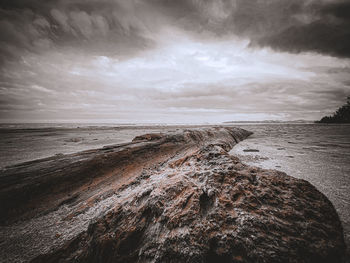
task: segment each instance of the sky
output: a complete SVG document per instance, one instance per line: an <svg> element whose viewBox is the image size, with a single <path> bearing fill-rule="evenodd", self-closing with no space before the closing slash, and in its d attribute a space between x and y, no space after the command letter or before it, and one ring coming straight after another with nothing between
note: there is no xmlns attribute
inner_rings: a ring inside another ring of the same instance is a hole
<svg viewBox="0 0 350 263"><path fill-rule="evenodd" d="M330 114L345 102L350 93L350 0L121 0L1 0L0 5L0 122L105 122L128 123L218 123L227 121L298 120L315 120Z"/></svg>

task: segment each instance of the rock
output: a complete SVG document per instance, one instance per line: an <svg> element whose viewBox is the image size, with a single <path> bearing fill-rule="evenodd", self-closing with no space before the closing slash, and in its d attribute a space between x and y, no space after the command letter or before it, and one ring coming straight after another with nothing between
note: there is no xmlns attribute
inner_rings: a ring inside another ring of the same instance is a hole
<svg viewBox="0 0 350 263"><path fill-rule="evenodd" d="M345 248L341 224L334 208L328 199L309 183L289 176L281 172L246 166L228 152L235 144L249 135L247 131L235 128L219 128L187 130L163 135L155 140L136 140L131 144L72 155L69 163L66 154L63 159L74 167L88 165L94 172L84 169L85 174L81 175L76 167L69 172L60 164L63 170L52 170L47 167L58 168L58 164L47 164L48 160L39 161L36 165L47 168L46 173L36 184L46 184L45 175L53 179L65 173L63 185L67 185L74 177L79 175L79 180L65 192L59 184L54 184L60 191L53 193L56 198L64 192L71 194L58 202L52 201L52 193L44 194L40 193L27 202L32 203L40 197L50 210L36 205L36 215L27 220L39 229L32 235L38 241L21 252L22 259L34 262L342 262ZM30 214L24 208L15 215L24 218ZM11 233L14 237L17 224L10 223ZM6 253L5 258L12 258L8 248ZM43 218L52 220L46 226ZM44 222L36 226L35 221ZM13 168L11 173L20 172ZM40 238L46 240L41 245ZM52 226L56 221L58 228ZM72 162L75 157L78 164Z"/></svg>

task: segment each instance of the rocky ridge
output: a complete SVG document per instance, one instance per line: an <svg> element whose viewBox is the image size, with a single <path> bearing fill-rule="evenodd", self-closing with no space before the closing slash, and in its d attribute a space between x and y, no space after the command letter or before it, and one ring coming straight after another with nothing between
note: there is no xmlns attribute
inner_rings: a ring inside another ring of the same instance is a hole
<svg viewBox="0 0 350 263"><path fill-rule="evenodd" d="M0 243L1 257L12 262L30 261L35 262L343 262L345 248L341 224L334 208L327 198L309 183L289 176L281 172L246 166L228 152L234 145L251 134L243 129L215 127L209 129L181 130L168 134L148 134L136 137L131 143L28 163L6 169L0 176L1 183L0 195L4 211L0 233L5 241Z"/></svg>

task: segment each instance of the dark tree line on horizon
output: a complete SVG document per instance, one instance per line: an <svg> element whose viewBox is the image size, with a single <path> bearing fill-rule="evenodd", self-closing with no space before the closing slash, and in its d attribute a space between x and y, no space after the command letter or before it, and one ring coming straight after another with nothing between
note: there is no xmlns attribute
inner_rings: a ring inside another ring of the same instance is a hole
<svg viewBox="0 0 350 263"><path fill-rule="evenodd" d="M350 123L350 96L348 96L347 99L347 103L339 108L332 116L327 116L323 117L320 121L316 121L319 123Z"/></svg>

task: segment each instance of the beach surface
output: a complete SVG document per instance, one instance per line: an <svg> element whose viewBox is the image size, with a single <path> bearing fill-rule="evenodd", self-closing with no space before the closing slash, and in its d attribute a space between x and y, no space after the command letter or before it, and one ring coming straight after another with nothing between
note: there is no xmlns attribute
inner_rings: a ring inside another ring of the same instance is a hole
<svg viewBox="0 0 350 263"><path fill-rule="evenodd" d="M131 156L128 149L134 149L130 141L136 137L136 146L142 148L142 140L157 142L165 134L181 133L185 129L213 129L212 126L140 126L127 125L116 127L112 125L71 125L29 127L21 125L14 127L5 126L1 128L2 137L1 160L3 174L11 175L11 171L28 171L29 180L33 170L41 171L42 165L49 167L59 165L72 167L70 173L81 176L81 161L91 163L88 158L97 158L95 164L100 167L99 163L104 163L103 167L96 170L105 175L100 183L94 181L86 182L89 186L80 194L72 192L68 195L62 194L47 207L44 203L31 213L23 213L30 205L22 211L14 211L13 215L19 212L24 222L16 222L16 216L2 227L0 233L8 241L2 244L4 256L14 260L18 254L22 253L28 243L38 240L37 246L26 256L29 258L39 254L51 254L53 246L57 249L64 240L69 240L85 230L93 218L104 216L111 207L112 203L118 201L120 197L116 192L100 187L118 173L113 169L112 175L108 175L109 169L115 166L109 159L112 153L118 149L123 149ZM255 133L237 145L238 140L227 139L226 135L219 140L215 139L213 143L227 150L233 148L230 152L233 158L239 157L246 164L250 164L247 168L237 160L235 169L249 169L242 173L246 176L252 172L264 176L264 169L275 169L284 171L292 176L309 181L330 199L341 217L347 242L349 237L349 227L348 223L349 201L348 197L349 185L348 175L349 171L349 125L332 126L289 124L247 125L239 126ZM121 182L127 185L135 180L143 180L149 168L154 173L159 173L158 165L162 163L160 167L169 165L174 170L172 153L169 149L157 155L142 155L140 161L142 169L136 172L128 166L118 166L119 172L129 174L141 174L141 179L135 175ZM187 155L190 148L193 156L193 150L204 141L209 144L212 139L204 140L202 138L190 147L187 143L185 148L175 141L177 155ZM194 167L187 157L176 164L179 181L185 175L183 167ZM203 166L201 159L196 157L199 167L208 166L208 171L222 169L221 160L217 169L212 167L211 160ZM81 208L81 200L98 204L86 210ZM49 156L45 162L39 161L23 163L21 162L35 160ZM14 250L7 246L11 240L17 242ZM43 243L52 242L51 247L42 248ZM151 133L156 134L149 137L137 137L137 136ZM121 161L131 158L118 154ZM75 158L78 164L66 166ZM71 154L82 150L89 150L82 154ZM255 202L248 198L242 204ZM277 172L271 170L270 174L280 176ZM31 230L39 229L43 226L42 230L35 233ZM139 194L134 201L139 204ZM21 262L21 256L14 261ZM205 178L210 175L203 171ZM261 167L252 170L251 166ZM64 175L64 169L58 168ZM62 233L61 229L65 229L66 233ZM248 184L252 182L248 177ZM332 209L328 212L333 215ZM210 197L205 203L210 202ZM44 257L41 262L46 262ZM294 187L292 182L290 189ZM42 211L36 215L36 211ZM223 146L228 143L229 147ZM331 220L337 221L336 217Z"/></svg>

